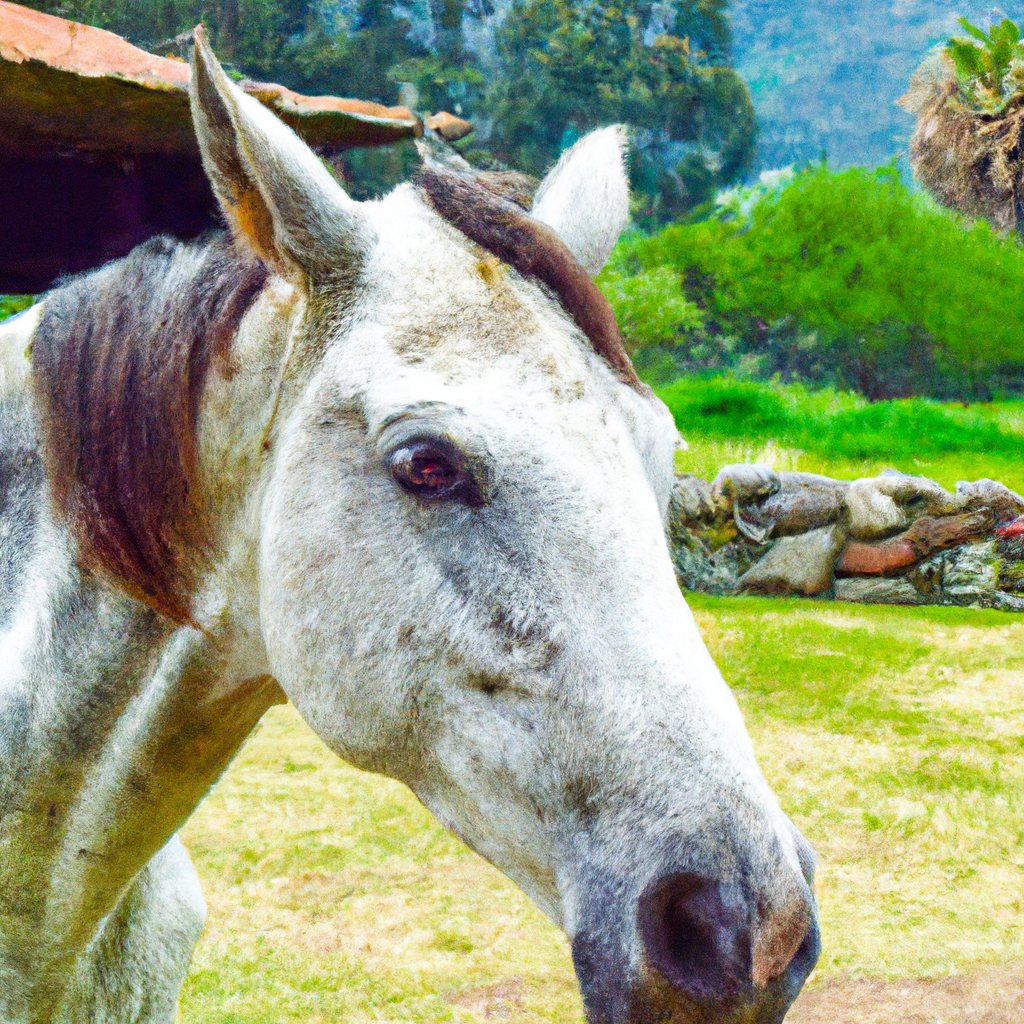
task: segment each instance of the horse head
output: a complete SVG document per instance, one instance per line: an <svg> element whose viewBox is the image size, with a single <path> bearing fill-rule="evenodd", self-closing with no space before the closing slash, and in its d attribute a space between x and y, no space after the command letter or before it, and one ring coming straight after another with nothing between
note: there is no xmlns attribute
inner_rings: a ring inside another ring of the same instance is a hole
<svg viewBox="0 0 1024 1024"><path fill-rule="evenodd" d="M195 477L171 483L157 456L119 448L110 459L133 467L133 495L149 494L153 517L122 500L116 515L137 520L130 544L102 512L112 492L88 481L81 452L71 455L96 526L80 541L132 590L170 617L215 632L229 617L247 637L247 671L272 676L323 741L352 764L399 779L451 830L514 880L568 935L590 1022L779 1022L818 957L810 848L782 812L758 768L737 705L707 651L674 578L664 530L678 436L667 408L634 376L611 312L592 282L628 218L621 130L594 131L564 155L531 201L505 181L429 160L419 183L402 185L380 201L355 203L298 137L227 78L198 31L190 98L204 166L232 233L236 270L209 249L199 277L205 304L174 417L161 419L196 466ZM135 377L129 367L114 382L123 398ZM169 255L163 286L172 288L177 256ZM160 366L152 366L149 397L160 391ZM174 423L196 419L195 437ZM98 457L97 480L114 463Z"/></svg>

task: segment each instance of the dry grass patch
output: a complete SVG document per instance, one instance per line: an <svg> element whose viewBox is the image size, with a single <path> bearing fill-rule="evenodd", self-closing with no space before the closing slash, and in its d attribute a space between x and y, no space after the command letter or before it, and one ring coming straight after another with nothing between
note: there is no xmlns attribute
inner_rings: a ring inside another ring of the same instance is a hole
<svg viewBox="0 0 1024 1024"><path fill-rule="evenodd" d="M699 598L691 601L707 642L737 693L768 781L820 854L818 885L824 942L822 962L792 1018L798 1024L939 1024L1010 1024L1000 1008L1018 991L1024 946L1024 620L993 612L824 606L813 602ZM507 1019L525 1024L581 1024L582 1014L566 941L509 882L441 829L403 786L355 771L331 755L288 707L273 710L184 833L210 901L210 920L183 997L188 1024L278 1024L290 1021L478 1022Z"/></svg>
<svg viewBox="0 0 1024 1024"><path fill-rule="evenodd" d="M958 977L927 980L911 980L887 983L868 979L854 980L840 979L826 983L802 996L786 1019L788 1024L1020 1024L1021 1008L1024 1004L1024 971L1019 969L989 968Z"/></svg>
<svg viewBox="0 0 1024 1024"><path fill-rule="evenodd" d="M188 825L184 837L201 876L211 912L182 1001L186 1022L272 1024L289 1021L485 1021L512 1006L517 1022L579 1022L582 1017L566 941L509 881L441 829L404 786L351 769L326 750L290 707L271 710L219 786Z"/></svg>
<svg viewBox="0 0 1024 1024"><path fill-rule="evenodd" d="M693 598L698 620L716 657L740 698L763 769L782 803L817 849L824 953L814 982L845 975L896 978L943 975L986 964L1024 962L1024 621L1005 614L956 609L847 608L804 602Z"/></svg>

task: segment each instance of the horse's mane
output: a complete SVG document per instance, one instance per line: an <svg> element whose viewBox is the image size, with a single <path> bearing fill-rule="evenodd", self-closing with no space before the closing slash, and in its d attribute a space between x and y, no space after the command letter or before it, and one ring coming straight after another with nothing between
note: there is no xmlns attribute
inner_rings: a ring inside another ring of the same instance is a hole
<svg viewBox="0 0 1024 1024"><path fill-rule="evenodd" d="M47 295L32 347L33 383L41 414L43 454L54 504L65 514L77 538L83 567L113 576L132 594L176 621L191 621L189 592L196 561L206 549L207 533L197 466L197 414L204 383L212 361L224 357L241 320L267 281L267 268L224 234L213 234L190 244L157 237L97 271L67 281ZM523 274L547 285L624 383L643 389L626 354L615 316L591 278L554 231L524 212L530 193L506 176L478 175L427 162L420 182L431 205L458 230Z"/></svg>
<svg viewBox="0 0 1024 1024"><path fill-rule="evenodd" d="M441 216L473 241L516 269L520 274L540 281L551 289L599 355L603 357L623 382L638 390L646 390L637 377L624 345L614 313L589 274L553 229L528 215L524 208L529 198L523 194L518 174L508 187L500 175L476 174L428 159L421 173L421 184L428 201Z"/></svg>
<svg viewBox="0 0 1024 1024"><path fill-rule="evenodd" d="M66 282L46 296L43 314L32 343L33 382L42 417L43 453L54 503L65 513L77 537L83 567L113 575L133 594L177 621L190 621L189 582L193 560L206 548L205 516L197 500L197 415L204 382L212 362L225 356L238 325L267 280L267 269L220 233L187 244L159 237L142 244L121 260Z"/></svg>

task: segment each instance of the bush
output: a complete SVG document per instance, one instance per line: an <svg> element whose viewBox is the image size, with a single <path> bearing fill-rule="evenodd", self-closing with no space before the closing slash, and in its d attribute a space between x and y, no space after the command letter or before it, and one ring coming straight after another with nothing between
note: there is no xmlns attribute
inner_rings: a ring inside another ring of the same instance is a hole
<svg viewBox="0 0 1024 1024"><path fill-rule="evenodd" d="M36 298L31 295L0 295L0 322L22 311L32 305Z"/></svg>
<svg viewBox="0 0 1024 1024"><path fill-rule="evenodd" d="M986 399L1000 393L1024 393L1024 329L1012 310L1024 282L1024 249L980 223L968 224L905 188L894 169L832 171L817 165L757 195L751 207L731 200L717 217L698 223L671 225L651 237L631 236L621 242L600 281L637 349L660 349L640 355L638 365L664 366L668 355L676 372L727 368L755 378L781 377L860 391L872 399L918 395L961 400ZM695 304L704 315L682 318L670 342L662 341L663 316L654 330L634 327L635 315L628 302L630 277L648 281L650 307L679 308L680 299Z"/></svg>
<svg viewBox="0 0 1024 1024"><path fill-rule="evenodd" d="M678 286L678 276L668 267L658 267L632 276L611 270L602 277L603 290L613 306L631 354L641 349L673 344L680 334L704 327L704 317L699 307L684 296Z"/></svg>
<svg viewBox="0 0 1024 1024"><path fill-rule="evenodd" d="M710 379L688 378L659 389L658 394L666 402L684 436L693 432L712 439L761 441L770 439L784 446L812 452L826 452L833 458L854 460L877 459L906 460L910 454L919 458L931 458L953 452L976 452L980 455L1019 458L1021 438L978 412L944 407L920 398L870 403L858 396L827 389L812 391L799 384L783 386L723 376Z"/></svg>

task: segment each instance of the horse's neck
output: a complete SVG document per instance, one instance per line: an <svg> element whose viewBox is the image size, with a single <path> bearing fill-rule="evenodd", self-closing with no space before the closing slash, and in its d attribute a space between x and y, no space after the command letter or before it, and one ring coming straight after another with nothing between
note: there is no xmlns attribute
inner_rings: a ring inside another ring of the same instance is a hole
<svg viewBox="0 0 1024 1024"><path fill-rule="evenodd" d="M19 985L53 984L53 1000L74 959L136 873L187 819L265 709L279 698L280 691L229 629L216 633L176 626L115 588L78 570L70 531L50 517L38 455L25 441L34 437L30 401L8 389L0 407L0 453L0 623L0 987L14 1000Z"/></svg>

